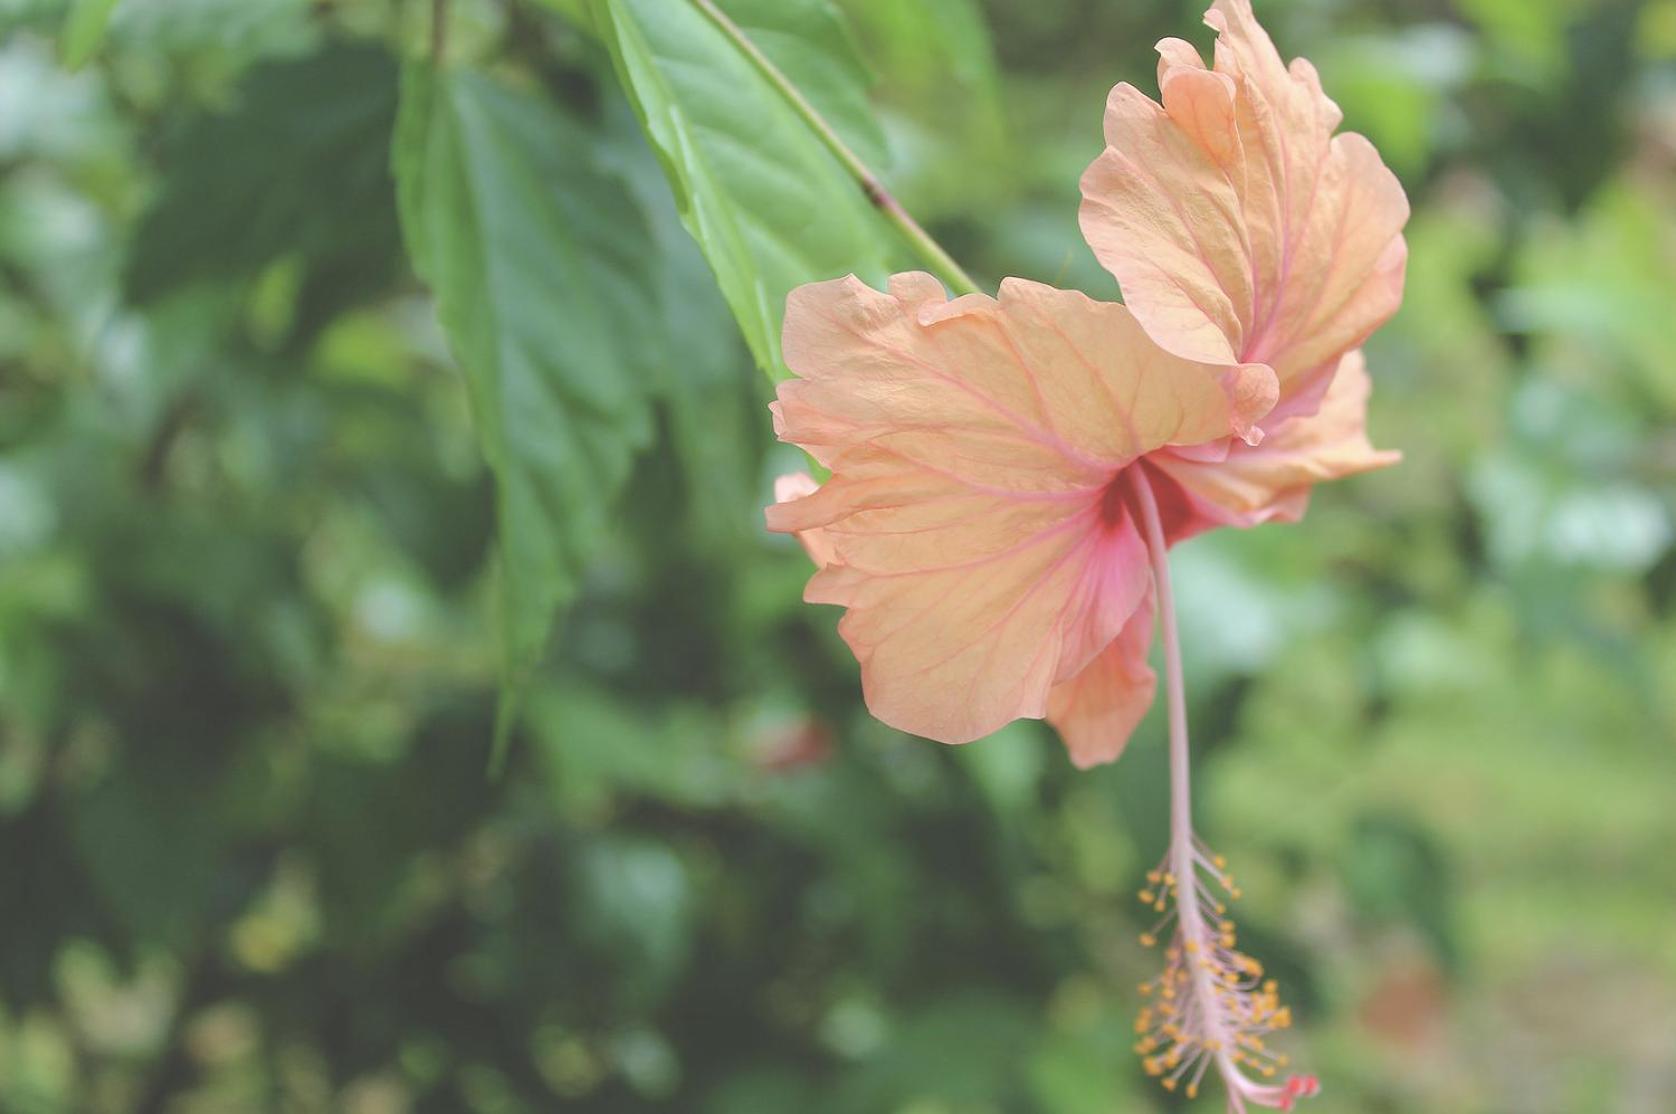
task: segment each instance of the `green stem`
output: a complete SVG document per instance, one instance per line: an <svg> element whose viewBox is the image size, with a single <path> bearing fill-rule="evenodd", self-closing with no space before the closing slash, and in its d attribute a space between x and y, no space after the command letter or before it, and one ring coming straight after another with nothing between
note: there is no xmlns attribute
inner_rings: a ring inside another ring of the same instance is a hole
<svg viewBox="0 0 1676 1114"><path fill-rule="evenodd" d="M898 230L922 258L956 294L978 293L980 289L970 275L918 224L880 180L844 142L787 77L712 0L692 0L696 5L751 61L757 69L786 99L857 182L872 203Z"/></svg>

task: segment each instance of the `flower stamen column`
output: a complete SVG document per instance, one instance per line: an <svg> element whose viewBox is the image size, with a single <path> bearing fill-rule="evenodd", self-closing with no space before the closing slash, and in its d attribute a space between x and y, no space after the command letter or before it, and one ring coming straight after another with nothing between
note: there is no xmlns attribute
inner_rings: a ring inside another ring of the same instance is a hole
<svg viewBox="0 0 1676 1114"><path fill-rule="evenodd" d="M1274 1078L1288 1061L1265 1046L1266 1034L1290 1026L1290 1011L1278 1002L1276 983L1264 979L1261 964L1237 951L1235 929L1224 902L1239 896L1224 859L1210 851L1194 835L1191 818L1190 753L1178 629L1168 566L1165 537L1157 503L1144 469L1130 470L1130 487L1153 572L1164 651L1169 729L1171 800L1170 845L1162 862L1149 874L1140 898L1163 916L1156 927L1142 936L1143 944L1156 945L1159 931L1173 922L1174 931L1166 950L1166 971L1155 983L1142 984L1141 991L1149 1000L1136 1018L1137 1046L1145 1069L1171 1091L1184 1084L1187 1097L1196 1097L1202 1078L1213 1064L1226 1085L1231 1114L1245 1114L1247 1102L1287 1111L1297 1098L1316 1094L1320 1088L1314 1076L1289 1076L1284 1083L1258 1082Z"/></svg>

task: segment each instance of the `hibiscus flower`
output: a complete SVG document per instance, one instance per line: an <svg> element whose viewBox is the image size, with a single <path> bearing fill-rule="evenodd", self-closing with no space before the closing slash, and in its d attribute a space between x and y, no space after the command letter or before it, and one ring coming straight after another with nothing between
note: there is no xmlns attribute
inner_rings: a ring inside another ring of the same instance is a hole
<svg viewBox="0 0 1676 1114"><path fill-rule="evenodd" d="M1273 1081L1285 1064L1263 1041L1291 1020L1256 961L1239 952L1225 902L1238 895L1224 862L1197 839L1191 825L1185 697L1167 559L1170 546L1207 528L1301 517L1313 483L1392 464L1364 435L1369 382L1359 345L1395 311L1402 293L1407 203L1400 186L1362 136L1334 133L1342 117L1306 60L1285 65L1245 0L1216 0L1205 21L1220 34L1211 68L1185 41L1160 42L1160 104L1126 83L1111 91L1105 117L1106 148L1083 176L1083 234L1125 294L1120 306L1016 278L1003 281L997 299L974 293L951 300L930 274L897 274L882 293L852 277L800 287L788 298L782 350L795 378L779 385L775 429L831 473L822 485L805 476L782 478L768 527L798 534L818 566L804 598L846 608L838 630L859 660L868 709L887 724L948 743L970 742L1019 717L1047 718L1081 767L1116 759L1156 694L1148 658L1155 622L1162 629L1170 716L1171 840L1141 897L1162 916L1144 941L1167 939L1166 966L1136 1024L1145 1070L1191 1095L1214 1066L1237 1114L1249 1103L1284 1109L1318 1089L1313 1076Z"/></svg>
<svg viewBox="0 0 1676 1114"><path fill-rule="evenodd" d="M1205 21L1222 33L1212 70L1180 39L1160 42L1162 106L1125 83L1112 91L1105 116L1108 147L1083 176L1082 227L1097 255L1124 288L1123 307L1011 278L995 300L972 294L951 301L928 274L896 275L882 294L851 278L801 287L788 298L783 349L796 378L779 385L775 430L831 471L832 479L768 510L770 529L803 533L821 565L805 598L848 608L839 630L860 661L868 708L890 725L948 743L969 742L1019 717L1048 718L1080 766L1116 759L1154 696L1157 679L1147 662L1154 612L1142 511L1155 504L1165 546L1208 528L1301 517L1313 483L1393 463L1398 454L1373 451L1364 433L1369 382L1358 345L1394 311L1401 294L1407 204L1400 187L1362 136L1332 134L1341 117L1305 60L1286 67L1244 0L1218 0Z"/></svg>

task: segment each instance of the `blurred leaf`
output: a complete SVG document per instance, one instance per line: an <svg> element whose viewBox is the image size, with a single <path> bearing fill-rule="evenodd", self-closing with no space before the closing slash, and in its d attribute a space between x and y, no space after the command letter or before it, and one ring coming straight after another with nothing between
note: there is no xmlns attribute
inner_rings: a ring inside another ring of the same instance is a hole
<svg viewBox="0 0 1676 1114"><path fill-rule="evenodd" d="M1482 29L1485 41L1508 53L1522 65L1532 68L1528 75L1535 83L1551 77L1563 62L1564 32L1587 0L1457 0L1457 6L1463 15Z"/></svg>
<svg viewBox="0 0 1676 1114"><path fill-rule="evenodd" d="M417 65L406 74L394 155L403 225L418 271L435 292L440 319L465 372L481 447L497 479L503 645L509 688L514 693L541 654L556 611L574 593L580 568L607 524L610 508L636 451L648 441L646 329L656 318L647 230L622 181L602 166L587 134L546 101L470 72L440 72Z"/></svg>
<svg viewBox="0 0 1676 1114"><path fill-rule="evenodd" d="M1503 293L1496 306L1509 330L1574 343L1564 351L1567 359L1622 361L1635 371L1649 396L1668 414L1676 414L1676 355L1669 342L1665 309L1676 302L1676 247L1669 238L1669 203L1661 194L1632 179L1611 184L1595 197L1574 222L1542 221L1520 255L1515 285Z"/></svg>
<svg viewBox="0 0 1676 1114"><path fill-rule="evenodd" d="M596 33L589 7L589 0L537 0L541 4L557 13L574 26L591 34Z"/></svg>
<svg viewBox="0 0 1676 1114"><path fill-rule="evenodd" d="M79 68L91 57L102 39L111 14L119 0L72 0L62 35L61 50L65 65L72 69Z"/></svg>
<svg viewBox="0 0 1676 1114"><path fill-rule="evenodd" d="M224 74L235 74L255 58L296 54L317 43L324 24L315 0L122 0L110 21L110 39L115 44L132 45L134 56L165 55L177 63L186 60Z"/></svg>
<svg viewBox="0 0 1676 1114"><path fill-rule="evenodd" d="M1104 1114L1132 1108L1125 1101L1130 1087L1122 1072L1114 1069L1112 1049L1132 1045L1134 1037L1128 1016L1090 1017L1090 1023L1068 1032L1049 1030L1030 1064L1031 1089L1038 1108L1046 1114Z"/></svg>
<svg viewBox="0 0 1676 1114"><path fill-rule="evenodd" d="M579 687L540 690L530 698L529 719L558 807L565 815L582 816L607 812L616 796L644 796L691 809L718 808L738 796L745 766L718 750L717 725L699 710L683 715L678 711L657 715L610 697L601 690Z"/></svg>
<svg viewBox="0 0 1676 1114"><path fill-rule="evenodd" d="M854 272L876 285L902 262L903 252L892 229L790 103L696 6L653 0L594 0L593 15L673 187L687 228L698 241L759 365L775 379L787 375L778 349L785 294L796 285ZM825 0L730 0L721 6L848 140L864 149L874 142L863 96L864 77L851 52L842 26Z"/></svg>
<svg viewBox="0 0 1676 1114"><path fill-rule="evenodd" d="M1426 938L1445 967L1452 970L1459 964L1459 948L1454 933L1454 902L1453 879L1447 863L1435 840L1413 820L1399 814L1378 813L1358 818L1347 847L1342 851L1341 869L1346 891L1362 916L1383 920L1410 921Z"/></svg>
<svg viewBox="0 0 1676 1114"><path fill-rule="evenodd" d="M913 87L917 94L944 93L951 76L967 96L961 109L991 118L998 115L1000 89L995 53L985 14L977 0L925 0L907 5L897 0L841 0L869 47L876 47L881 67L894 80Z"/></svg>
<svg viewBox="0 0 1676 1114"><path fill-rule="evenodd" d="M1609 483L1576 482L1553 474L1538 460L1509 453L1486 454L1470 477L1469 489L1483 519L1491 554L1500 565L1513 565L1537 558L1560 564L1641 572L1651 567L1670 546L1674 535L1669 513L1658 495L1625 482Z"/></svg>
<svg viewBox="0 0 1676 1114"><path fill-rule="evenodd" d="M217 864L229 836L219 812L213 781L161 764L149 769L136 762L75 798L74 833L84 866L112 910L135 940L179 949L200 945L200 929L218 887Z"/></svg>
<svg viewBox="0 0 1676 1114"><path fill-rule="evenodd" d="M1384 161L1405 179L1420 174L1438 146L1440 126L1454 111L1459 92L1477 63L1480 45L1463 29L1439 22L1409 27L1399 34L1383 28L1379 34L1328 44L1328 52L1318 59L1323 82L1344 111L1347 128L1362 132L1374 141Z"/></svg>
<svg viewBox="0 0 1676 1114"><path fill-rule="evenodd" d="M808 1112L818 1108L819 1089L811 1080L791 1069L780 1067L738 1070L715 1090L702 1107L704 1114L782 1114L794 1110Z"/></svg>
<svg viewBox="0 0 1676 1114"><path fill-rule="evenodd" d="M169 170L162 189L139 223L126 278L129 295L138 302L153 301L188 283L250 276L274 261L295 254L307 258L316 269L359 280L359 286L373 286L390 273L397 240L387 148L396 110L396 67L388 52L375 46L336 44L306 58L262 64L242 80L232 111L190 119L167 143L163 158Z"/></svg>
<svg viewBox="0 0 1676 1114"><path fill-rule="evenodd" d="M644 1003L661 995L679 974L691 946L693 889L682 860L664 845L651 839L608 837L588 844L577 857L573 905L582 939L595 954L610 957L622 996Z"/></svg>
<svg viewBox="0 0 1676 1114"><path fill-rule="evenodd" d="M839 1114L872 1114L879 1111L913 1109L981 1109L987 1104L1010 1109L1021 1095L1028 1066L1040 1031L1039 1020L1027 1005L993 990L961 990L927 1004L905 1018L878 1053L843 1080L834 1096L833 1110Z"/></svg>
<svg viewBox="0 0 1676 1114"><path fill-rule="evenodd" d="M1638 482L1632 471L1639 443L1637 415L1614 400L1543 377L1524 381L1511 400L1512 437L1478 456L1468 480L1468 491L1482 520L1490 557L1504 569L1530 563L1637 572L1650 568L1676 540L1671 513L1658 492Z"/></svg>
<svg viewBox="0 0 1676 1114"><path fill-rule="evenodd" d="M436 708L416 726L403 763L367 761L340 755L320 755L314 761L298 843L309 849L324 900L324 929L333 945L364 954L377 951L408 928L407 923L426 902L423 852L449 848L468 835L494 803L497 788L481 776L486 751L481 743L485 709L474 703Z"/></svg>
<svg viewBox="0 0 1676 1114"><path fill-rule="evenodd" d="M1021 813L1036 802L1039 786L1049 752L1047 745L1058 746L1057 739L1047 741L1037 726L1022 720L1003 727L978 745L955 748L956 759L965 766L993 809L1003 816Z"/></svg>

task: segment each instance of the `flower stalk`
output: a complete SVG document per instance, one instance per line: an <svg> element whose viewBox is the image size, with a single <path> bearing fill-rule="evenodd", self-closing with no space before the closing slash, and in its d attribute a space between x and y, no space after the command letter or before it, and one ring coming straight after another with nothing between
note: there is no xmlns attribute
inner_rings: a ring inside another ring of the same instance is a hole
<svg viewBox="0 0 1676 1114"><path fill-rule="evenodd" d="M796 86L713 0L692 0L702 13L747 57L759 72L786 100L852 177L874 206L898 231L927 265L956 295L980 292L977 283L908 212L877 176L844 141Z"/></svg>

